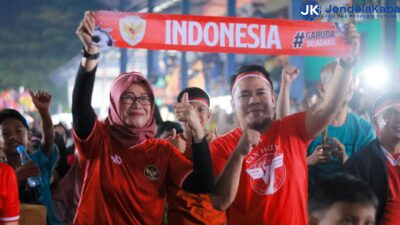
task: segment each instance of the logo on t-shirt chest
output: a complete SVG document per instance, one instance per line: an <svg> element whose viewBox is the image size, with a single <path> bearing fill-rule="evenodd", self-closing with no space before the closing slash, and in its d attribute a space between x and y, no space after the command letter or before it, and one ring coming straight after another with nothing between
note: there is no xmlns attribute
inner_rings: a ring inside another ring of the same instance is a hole
<svg viewBox="0 0 400 225"><path fill-rule="evenodd" d="M115 154L110 156L112 157L111 158L112 162L118 165L121 165L122 164L122 160L120 156Z"/></svg>
<svg viewBox="0 0 400 225"><path fill-rule="evenodd" d="M258 147L254 149L246 156L245 161L245 166L247 174L251 177L251 185L254 191L261 195L269 195L273 194L280 189L285 181L286 175L286 171L284 163L284 154L280 147L274 144Z"/></svg>
<svg viewBox="0 0 400 225"><path fill-rule="evenodd" d="M160 171L157 166L153 165L147 165L144 170L144 174L150 181L154 181L159 179L160 175Z"/></svg>

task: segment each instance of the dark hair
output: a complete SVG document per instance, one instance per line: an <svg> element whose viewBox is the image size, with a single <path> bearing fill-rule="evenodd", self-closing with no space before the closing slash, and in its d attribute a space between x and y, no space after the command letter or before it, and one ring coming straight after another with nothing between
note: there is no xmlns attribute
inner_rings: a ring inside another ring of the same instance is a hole
<svg viewBox="0 0 400 225"><path fill-rule="evenodd" d="M21 122L26 128L27 129L29 129L28 126L26 119L23 117L21 113L20 113L16 110L8 108L7 108L0 111L0 124L1 124L7 119L15 119Z"/></svg>
<svg viewBox="0 0 400 225"><path fill-rule="evenodd" d="M202 89L197 87L188 87L181 91L178 96L177 99L178 102L181 102L182 98L184 93L187 92L188 94L189 99L198 98L199 98L203 99L207 101L208 106L210 106L210 98L208 94Z"/></svg>
<svg viewBox="0 0 400 225"><path fill-rule="evenodd" d="M156 137L160 137L161 134L165 132L172 131L174 128L178 134L179 133L183 132L183 131L179 123L170 121L166 121L162 123L160 123L162 124L158 127Z"/></svg>
<svg viewBox="0 0 400 225"><path fill-rule="evenodd" d="M348 174L339 173L331 176L323 177L314 183L310 185L309 196L308 210L310 215L316 212L322 212L330 208L334 203L341 202L352 203L367 204L373 206L376 210L378 206L378 200L376 196L369 186L360 179L355 177Z"/></svg>
<svg viewBox="0 0 400 225"><path fill-rule="evenodd" d="M40 147L42 138L42 133L37 128L33 127L31 130L32 137L31 142L32 148L34 149L38 149Z"/></svg>
<svg viewBox="0 0 400 225"><path fill-rule="evenodd" d="M31 130L31 133L33 137L37 137L38 139L42 139L42 134L40 130L39 130L35 127L34 126Z"/></svg>
<svg viewBox="0 0 400 225"><path fill-rule="evenodd" d="M54 128L59 127L63 128L63 130L64 130L67 137L68 139L70 137L70 133L66 126L61 122L59 122L59 123L54 125Z"/></svg>
<svg viewBox="0 0 400 225"><path fill-rule="evenodd" d="M266 79L267 79L271 86L273 92L273 85L272 81L268 72L264 67L257 65L246 65L241 67L240 67L235 74L230 77L230 90L232 93L232 89L236 79L240 74L257 71L263 74Z"/></svg>
<svg viewBox="0 0 400 225"><path fill-rule="evenodd" d="M379 96L375 101L373 105L372 115L373 114L374 114L377 109L378 108L387 101L395 100L400 101L400 92L395 92L391 91L393 92L388 92Z"/></svg>

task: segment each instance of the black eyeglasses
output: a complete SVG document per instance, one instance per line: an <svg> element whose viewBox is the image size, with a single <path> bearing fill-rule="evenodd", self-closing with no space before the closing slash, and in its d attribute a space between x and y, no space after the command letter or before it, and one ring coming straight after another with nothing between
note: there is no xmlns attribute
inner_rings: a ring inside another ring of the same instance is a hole
<svg viewBox="0 0 400 225"><path fill-rule="evenodd" d="M144 106L149 105L152 103L151 98L148 96L140 96L138 97L134 95L130 94L125 94L121 96L121 102L124 104L132 104L137 101L138 101L138 103Z"/></svg>

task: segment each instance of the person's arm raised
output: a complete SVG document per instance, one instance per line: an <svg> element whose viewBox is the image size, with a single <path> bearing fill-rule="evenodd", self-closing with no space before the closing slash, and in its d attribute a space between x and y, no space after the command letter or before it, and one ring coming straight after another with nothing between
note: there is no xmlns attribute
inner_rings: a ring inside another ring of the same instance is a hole
<svg viewBox="0 0 400 225"><path fill-rule="evenodd" d="M91 105L91 99L95 80L95 76L98 60L96 59L88 59L83 56L81 63L76 79L73 91L72 105L73 123L73 127L77 136L81 139L86 139L90 134L94 127L96 119L96 115ZM87 54L94 55L99 53L99 47L94 45L92 41L91 35L94 30L95 24L95 20L91 12L86 12L84 17L79 26L76 33L83 45L84 49Z"/></svg>
<svg viewBox="0 0 400 225"><path fill-rule="evenodd" d="M344 103L345 97L349 88L350 82L352 78L352 74L351 67L345 65L352 65L356 59L358 52L360 44L360 36L357 32L355 26L352 24L348 24L346 27L347 33L346 35L348 40L351 41L352 52L352 56L348 58L340 58L341 62L337 64L332 78L322 99L315 105L307 111L306 118L306 130L309 137L313 138L320 134L325 127L330 123L340 109L342 104Z"/></svg>
<svg viewBox="0 0 400 225"><path fill-rule="evenodd" d="M200 122L200 120L193 106L189 102L188 93L184 93L182 98L182 102L175 104L175 110L176 118L180 121L185 123L184 126L186 126L191 130L193 139L191 145L193 152L193 171L185 180L182 187L186 191L192 193L211 193L214 188L214 178L213 173L210 153L207 141L206 141L204 129Z"/></svg>
<svg viewBox="0 0 400 225"><path fill-rule="evenodd" d="M96 23L93 13L88 11L87 13L86 11L83 20L81 21L79 26L76 32L77 35L81 41L84 49L87 54L94 55L99 53L99 47L93 44L92 41L92 34L94 30ZM82 66L85 70L87 72L93 71L96 67L98 63L98 59L92 59L88 60L87 58L83 57L81 63Z"/></svg>
<svg viewBox="0 0 400 225"><path fill-rule="evenodd" d="M38 111L41 117L42 130L43 136L42 147L43 153L49 157L50 157L52 148L54 141L55 136L53 124L50 113L49 112L49 108L51 101L51 96L47 92L41 91L34 93L30 90L29 91L30 95L32 99L34 105Z"/></svg>
<svg viewBox="0 0 400 225"><path fill-rule="evenodd" d="M276 119L279 119L284 117L290 115L291 111L290 110L291 107L290 102L290 88L293 81L297 78L299 74L299 70L297 68L293 67L287 67L282 70L282 77L281 81L280 90L277 100L276 113Z"/></svg>

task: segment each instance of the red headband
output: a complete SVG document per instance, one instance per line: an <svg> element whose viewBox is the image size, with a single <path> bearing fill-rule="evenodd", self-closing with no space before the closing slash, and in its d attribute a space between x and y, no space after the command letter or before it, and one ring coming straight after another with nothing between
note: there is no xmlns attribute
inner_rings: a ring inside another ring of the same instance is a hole
<svg viewBox="0 0 400 225"><path fill-rule="evenodd" d="M256 77L260 78L266 82L271 89L272 89L272 86L270 82L261 72L257 71L253 71L251 72L243 73L237 76L235 79L234 83L232 87L232 92L231 90L232 94L234 90L240 80L251 77Z"/></svg>
<svg viewBox="0 0 400 225"><path fill-rule="evenodd" d="M383 112L389 108L393 106L397 106L396 105L400 106L400 102L399 100L395 100L393 101L389 101L375 109L374 114L375 118L376 117Z"/></svg>
<svg viewBox="0 0 400 225"><path fill-rule="evenodd" d="M204 104L208 107L209 107L209 105L207 101L205 99L201 98L192 98L194 99L190 99L189 102L198 102Z"/></svg>

